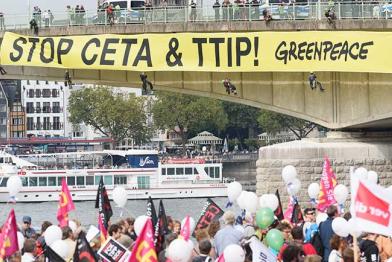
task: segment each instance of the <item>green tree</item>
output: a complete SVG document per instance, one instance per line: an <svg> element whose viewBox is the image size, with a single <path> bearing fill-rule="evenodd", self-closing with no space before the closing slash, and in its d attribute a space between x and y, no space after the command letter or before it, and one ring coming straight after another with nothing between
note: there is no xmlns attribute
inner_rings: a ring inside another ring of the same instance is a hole
<svg viewBox="0 0 392 262"><path fill-rule="evenodd" d="M292 131L295 136L299 139L305 138L317 125L314 123L308 121L285 115L277 113L271 111L261 110L258 118L258 122L263 130L264 130L268 133L276 134L278 132L284 130L288 130Z"/></svg>
<svg viewBox="0 0 392 262"><path fill-rule="evenodd" d="M219 130L223 130L228 122L227 116L223 109L222 102L218 100L175 93L163 92L159 92L157 95L157 100L153 106L153 112L154 122L157 127L163 129L169 129L174 131L180 136L184 154L186 150L185 146L189 133L194 133L202 131L206 127L216 128Z"/></svg>
<svg viewBox="0 0 392 262"><path fill-rule="evenodd" d="M144 99L133 95L124 96L123 94L114 94L109 88L101 87L95 88L86 88L72 92L69 101L70 123L77 124L84 123L91 126L105 135L112 138L115 142L119 142L125 138L133 138L137 144L147 141L150 133L146 124L146 114L144 108Z"/></svg>

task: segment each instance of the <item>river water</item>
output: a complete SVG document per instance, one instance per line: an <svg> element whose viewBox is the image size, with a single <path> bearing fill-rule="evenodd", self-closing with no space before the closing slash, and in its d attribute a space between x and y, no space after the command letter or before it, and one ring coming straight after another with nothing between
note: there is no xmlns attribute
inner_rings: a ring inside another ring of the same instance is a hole
<svg viewBox="0 0 392 262"><path fill-rule="evenodd" d="M23 216L28 215L32 217L32 225L39 228L43 221L47 220L57 225L56 215L58 202L44 202L42 203L27 203L5 204L0 204L0 223L2 224L5 220L11 208L14 208L17 218L17 223L21 225ZM196 221L199 217L206 200L206 198L194 198L192 199L164 199L163 201L167 215L181 221L186 215L192 216ZM85 226L97 224L97 217L98 211L95 207L95 201L85 201L81 202L75 202L75 211L70 212L70 218L76 218ZM128 200L124 210L116 207L115 203L111 201L112 208L114 213L111 220L115 222L120 219L121 211L123 214L123 218L131 216L135 217L146 214L146 206L147 200ZM224 209L227 202L227 198L213 198L211 199L223 209ZM156 210L158 213L159 200L154 200Z"/></svg>

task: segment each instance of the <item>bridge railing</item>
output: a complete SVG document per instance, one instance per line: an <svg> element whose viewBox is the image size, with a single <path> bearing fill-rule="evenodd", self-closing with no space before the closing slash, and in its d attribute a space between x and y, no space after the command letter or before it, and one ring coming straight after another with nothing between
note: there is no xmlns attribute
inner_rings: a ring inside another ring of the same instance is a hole
<svg viewBox="0 0 392 262"><path fill-rule="evenodd" d="M264 20L263 11L267 10L273 20L326 20L325 12L332 7L337 19L388 19L392 18L392 4L377 3L371 2L359 2L353 3L343 2L332 5L325 3L314 3L306 5L294 4L249 5L241 6L236 6L232 5L227 7L214 8L210 7L196 8L184 7L173 7L132 10L124 10L114 11L113 18L104 11L88 10L82 13L60 12L53 12L51 17L43 13L30 16L26 14L4 14L3 20L0 16L0 30L6 30L25 29L30 27L30 22L33 17L37 21L39 28L63 26L108 25L112 23L121 25L136 24L164 23L205 22L256 21Z"/></svg>

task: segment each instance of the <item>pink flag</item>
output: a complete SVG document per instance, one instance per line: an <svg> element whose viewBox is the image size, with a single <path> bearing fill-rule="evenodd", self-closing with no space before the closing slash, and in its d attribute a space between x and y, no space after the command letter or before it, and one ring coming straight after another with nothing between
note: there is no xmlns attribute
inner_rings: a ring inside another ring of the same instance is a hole
<svg viewBox="0 0 392 262"><path fill-rule="evenodd" d="M191 234L190 229L190 217L188 216L186 216L185 222L183 227L181 229L180 236L182 236L185 241L188 241L190 237Z"/></svg>
<svg viewBox="0 0 392 262"><path fill-rule="evenodd" d="M336 203L336 201L334 197L334 189L337 183L336 177L330 165L330 161L329 161L328 157L325 157L325 161L324 161L322 174L320 182L320 192L318 198L318 205L317 207L319 211L324 212L331 205Z"/></svg>
<svg viewBox="0 0 392 262"><path fill-rule="evenodd" d="M295 201L293 197L290 197L289 203L287 208L285 212L284 213L284 217L287 221L291 221L293 212L294 211Z"/></svg>
<svg viewBox="0 0 392 262"><path fill-rule="evenodd" d="M57 218L59 222L60 227L67 226L68 224L68 212L69 212L75 209L74 202L73 204L72 198L67 185L65 178L62 178L62 188L61 192L59 196L59 203L57 215Z"/></svg>
<svg viewBox="0 0 392 262"><path fill-rule="evenodd" d="M224 255L224 253L223 253L217 258L216 262L225 262Z"/></svg>
<svg viewBox="0 0 392 262"><path fill-rule="evenodd" d="M11 209L11 210L8 217L3 226L2 231L0 235L0 261L4 261L2 260L10 256L19 250L18 246L17 233L17 228L15 214L14 209Z"/></svg>
<svg viewBox="0 0 392 262"><path fill-rule="evenodd" d="M148 218L140 234L137 239L135 244L132 250L132 254L128 262L138 262L145 261L154 262L158 262L158 260L154 245L154 232L151 218Z"/></svg>

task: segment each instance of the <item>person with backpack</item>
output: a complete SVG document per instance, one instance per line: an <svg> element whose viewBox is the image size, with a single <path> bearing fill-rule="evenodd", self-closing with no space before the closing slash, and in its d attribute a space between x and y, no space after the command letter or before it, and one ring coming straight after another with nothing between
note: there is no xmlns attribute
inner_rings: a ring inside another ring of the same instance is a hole
<svg viewBox="0 0 392 262"><path fill-rule="evenodd" d="M332 205L328 207L327 212L328 217L326 221L320 223L319 228L320 237L323 245L324 251L323 258L323 262L328 262L329 255L331 251L330 242L330 240L334 234L332 227L332 222L335 217L338 217L338 210L336 206Z"/></svg>
<svg viewBox="0 0 392 262"><path fill-rule="evenodd" d="M199 242L199 248L200 254L192 259L192 262L212 262L213 260L209 255L211 251L212 247L211 243L209 239L205 239Z"/></svg>
<svg viewBox="0 0 392 262"><path fill-rule="evenodd" d="M379 250L376 243L377 235L373 233L364 233L362 236L362 240L361 240L359 245L360 251L360 261L363 262L379 262L380 260L379 254Z"/></svg>

